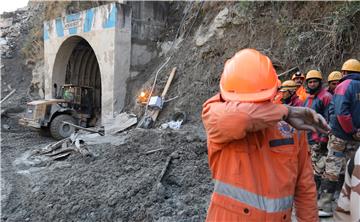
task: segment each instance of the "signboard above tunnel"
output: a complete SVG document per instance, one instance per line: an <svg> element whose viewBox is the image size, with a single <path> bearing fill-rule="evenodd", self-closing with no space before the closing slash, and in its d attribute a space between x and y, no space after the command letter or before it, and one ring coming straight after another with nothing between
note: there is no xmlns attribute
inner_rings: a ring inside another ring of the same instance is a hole
<svg viewBox="0 0 360 222"><path fill-rule="evenodd" d="M126 20L125 17L130 15L126 15L125 13L131 10L124 10L124 6L120 7L116 7L117 4L113 3L95 8L93 8L80 12L62 17L57 18L53 20L44 22L44 39L45 41L52 38L62 37L72 35L94 31L98 31L104 29L109 29L117 27L123 29L131 29L130 24L126 24ZM123 18L118 18L118 13L124 16ZM119 12L117 11L122 10Z"/></svg>
<svg viewBox="0 0 360 222"><path fill-rule="evenodd" d="M115 3L111 3L72 14L67 15L48 21L44 21L44 45L45 75L45 99L53 98L58 95L54 87L59 88L65 84L76 84L93 87L97 93L96 97L100 108L102 122L105 120L111 119L120 112L124 106L126 91L126 81L129 76L130 68L131 44L131 6Z"/></svg>

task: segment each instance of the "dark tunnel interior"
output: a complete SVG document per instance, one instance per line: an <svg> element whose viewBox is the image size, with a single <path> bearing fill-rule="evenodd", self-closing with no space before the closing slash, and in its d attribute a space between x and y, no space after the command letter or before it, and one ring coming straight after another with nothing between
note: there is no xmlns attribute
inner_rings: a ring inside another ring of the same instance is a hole
<svg viewBox="0 0 360 222"><path fill-rule="evenodd" d="M101 78L99 66L96 56L92 48L86 40L81 40L74 48L70 57L67 65L66 70L65 84L72 84L80 86L92 87L94 90L94 105L93 103L95 114L96 116L100 117L101 109Z"/></svg>

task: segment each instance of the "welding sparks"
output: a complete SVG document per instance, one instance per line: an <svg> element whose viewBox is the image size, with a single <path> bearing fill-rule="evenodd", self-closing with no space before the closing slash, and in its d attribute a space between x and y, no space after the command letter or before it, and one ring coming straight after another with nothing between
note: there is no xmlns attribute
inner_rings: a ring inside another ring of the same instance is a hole
<svg viewBox="0 0 360 222"><path fill-rule="evenodd" d="M142 91L139 96L138 95L137 101L142 104L146 104L148 100L149 96L149 93L145 91Z"/></svg>

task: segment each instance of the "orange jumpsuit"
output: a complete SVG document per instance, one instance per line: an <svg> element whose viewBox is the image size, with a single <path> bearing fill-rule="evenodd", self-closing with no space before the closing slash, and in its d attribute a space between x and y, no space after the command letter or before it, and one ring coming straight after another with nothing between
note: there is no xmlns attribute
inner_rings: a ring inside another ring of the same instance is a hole
<svg viewBox="0 0 360 222"><path fill-rule="evenodd" d="M302 102L304 102L308 96L308 95L304 86L300 86L296 91L296 94Z"/></svg>
<svg viewBox="0 0 360 222"><path fill-rule="evenodd" d="M207 221L291 221L291 215L293 204L295 205L297 220L307 222L318 221L318 214L316 201L317 197L310 157L305 133L301 131L296 131L285 122L280 120L288 113L286 106L270 103L272 102L256 103L223 102L218 94L204 103L202 115L203 122L207 132L208 140L208 152L209 162L215 186L207 216Z"/></svg>

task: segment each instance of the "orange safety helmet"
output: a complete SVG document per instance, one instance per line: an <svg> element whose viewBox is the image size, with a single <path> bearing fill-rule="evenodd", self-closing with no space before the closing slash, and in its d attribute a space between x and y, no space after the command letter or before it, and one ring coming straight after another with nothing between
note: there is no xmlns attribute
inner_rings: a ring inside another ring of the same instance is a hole
<svg viewBox="0 0 360 222"><path fill-rule="evenodd" d="M279 84L278 77L270 59L255 49L243 49L238 52L230 59L226 61L220 82L220 91L223 99L229 101L252 102L257 102L271 100L276 95Z"/></svg>

